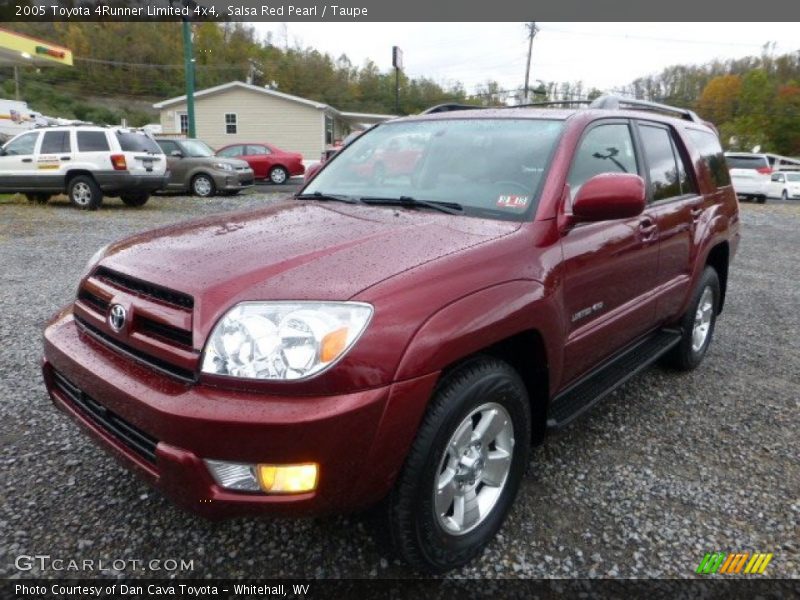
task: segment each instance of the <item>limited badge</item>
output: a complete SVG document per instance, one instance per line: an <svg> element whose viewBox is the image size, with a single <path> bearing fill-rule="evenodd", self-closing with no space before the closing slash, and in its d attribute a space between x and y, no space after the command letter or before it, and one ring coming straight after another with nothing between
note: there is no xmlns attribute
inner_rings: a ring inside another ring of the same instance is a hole
<svg viewBox="0 0 800 600"><path fill-rule="evenodd" d="M527 207L529 200L529 196L523 195L499 195L497 202L497 206L503 208L512 208L521 209Z"/></svg>

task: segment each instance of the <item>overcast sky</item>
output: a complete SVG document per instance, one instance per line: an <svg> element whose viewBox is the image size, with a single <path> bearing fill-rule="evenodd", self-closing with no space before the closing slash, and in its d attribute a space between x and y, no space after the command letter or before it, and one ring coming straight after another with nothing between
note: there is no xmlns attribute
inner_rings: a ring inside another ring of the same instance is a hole
<svg viewBox="0 0 800 600"><path fill-rule="evenodd" d="M596 87L605 91L627 84L637 77L659 72L664 67L675 64L701 64L717 58L724 59L760 54L764 43L775 42L775 54L800 50L800 34L796 23L561 23L539 22L540 31L534 41L531 80L583 82L586 87ZM255 27L261 32L273 31L273 43L282 45L287 36L290 46L296 42L326 52L336 57L345 54L358 66L370 57L383 72L391 67L391 45L399 45L404 51L405 72L411 76L427 76L439 82L461 81L471 93L477 85L489 79L497 80L503 89L516 89L523 85L528 46L525 25L520 23L259 23Z"/></svg>

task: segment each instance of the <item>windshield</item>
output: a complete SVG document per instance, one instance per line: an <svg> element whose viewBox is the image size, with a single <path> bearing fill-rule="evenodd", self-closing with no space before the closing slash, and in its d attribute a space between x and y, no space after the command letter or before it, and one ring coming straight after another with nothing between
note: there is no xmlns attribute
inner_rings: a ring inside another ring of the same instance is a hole
<svg viewBox="0 0 800 600"><path fill-rule="evenodd" d="M118 131L116 135L120 145L121 150L125 152L144 152L162 154L162 151L156 142L143 133L133 132L126 132Z"/></svg>
<svg viewBox="0 0 800 600"><path fill-rule="evenodd" d="M510 220L520 220L533 208L552 151L563 126L563 121L524 119L455 119L386 123L364 134L340 151L327 167L319 173L302 192L307 195L345 196L357 199L392 199L411 198L424 201L453 203L463 206L464 214Z"/></svg>
<svg viewBox="0 0 800 600"><path fill-rule="evenodd" d="M754 170L768 167L769 165L765 156L726 156L725 158L728 165L729 169L747 169Z"/></svg>
<svg viewBox="0 0 800 600"><path fill-rule="evenodd" d="M184 150L184 154L189 157L209 157L214 156L214 151L204 142L197 140L185 140L181 141L181 145Z"/></svg>

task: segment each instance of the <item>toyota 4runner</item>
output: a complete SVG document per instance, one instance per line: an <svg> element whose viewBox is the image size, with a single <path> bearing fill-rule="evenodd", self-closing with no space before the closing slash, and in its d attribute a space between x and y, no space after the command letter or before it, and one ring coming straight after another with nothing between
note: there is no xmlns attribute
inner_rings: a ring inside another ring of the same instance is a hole
<svg viewBox="0 0 800 600"><path fill-rule="evenodd" d="M145 233L100 249L87 266L74 302L53 318L45 333L44 379L53 401L120 460L182 506L210 517L245 514L314 514L348 511L378 503L385 508L394 549L415 567L438 572L461 565L477 555L502 525L530 459L529 449L548 429L564 426L641 369L660 358L683 371L699 366L708 349L725 299L730 261L740 240L738 206L715 129L688 110L604 96L587 107L454 110L453 105L376 126L334 156L298 195L255 211L215 216ZM368 166L376 151L400 137L413 140L419 154L412 167L375 176Z"/></svg>

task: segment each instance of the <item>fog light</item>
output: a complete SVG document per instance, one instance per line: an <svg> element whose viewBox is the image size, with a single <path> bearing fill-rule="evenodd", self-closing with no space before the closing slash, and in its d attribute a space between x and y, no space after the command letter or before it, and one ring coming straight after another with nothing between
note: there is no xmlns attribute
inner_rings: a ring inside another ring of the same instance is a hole
<svg viewBox="0 0 800 600"><path fill-rule="evenodd" d="M213 460L204 460L216 482L223 488L234 490L249 491L260 491L260 489L256 474L256 465L235 463Z"/></svg>
<svg viewBox="0 0 800 600"><path fill-rule="evenodd" d="M312 491L316 488L318 476L318 465L314 463L309 464L287 465L274 465L258 464L258 476L262 491L270 493L299 493Z"/></svg>
<svg viewBox="0 0 800 600"><path fill-rule="evenodd" d="M287 494L308 492L316 489L318 478L318 465L314 463L287 465L255 464L237 463L208 459L204 461L217 484L226 489L232 490Z"/></svg>

